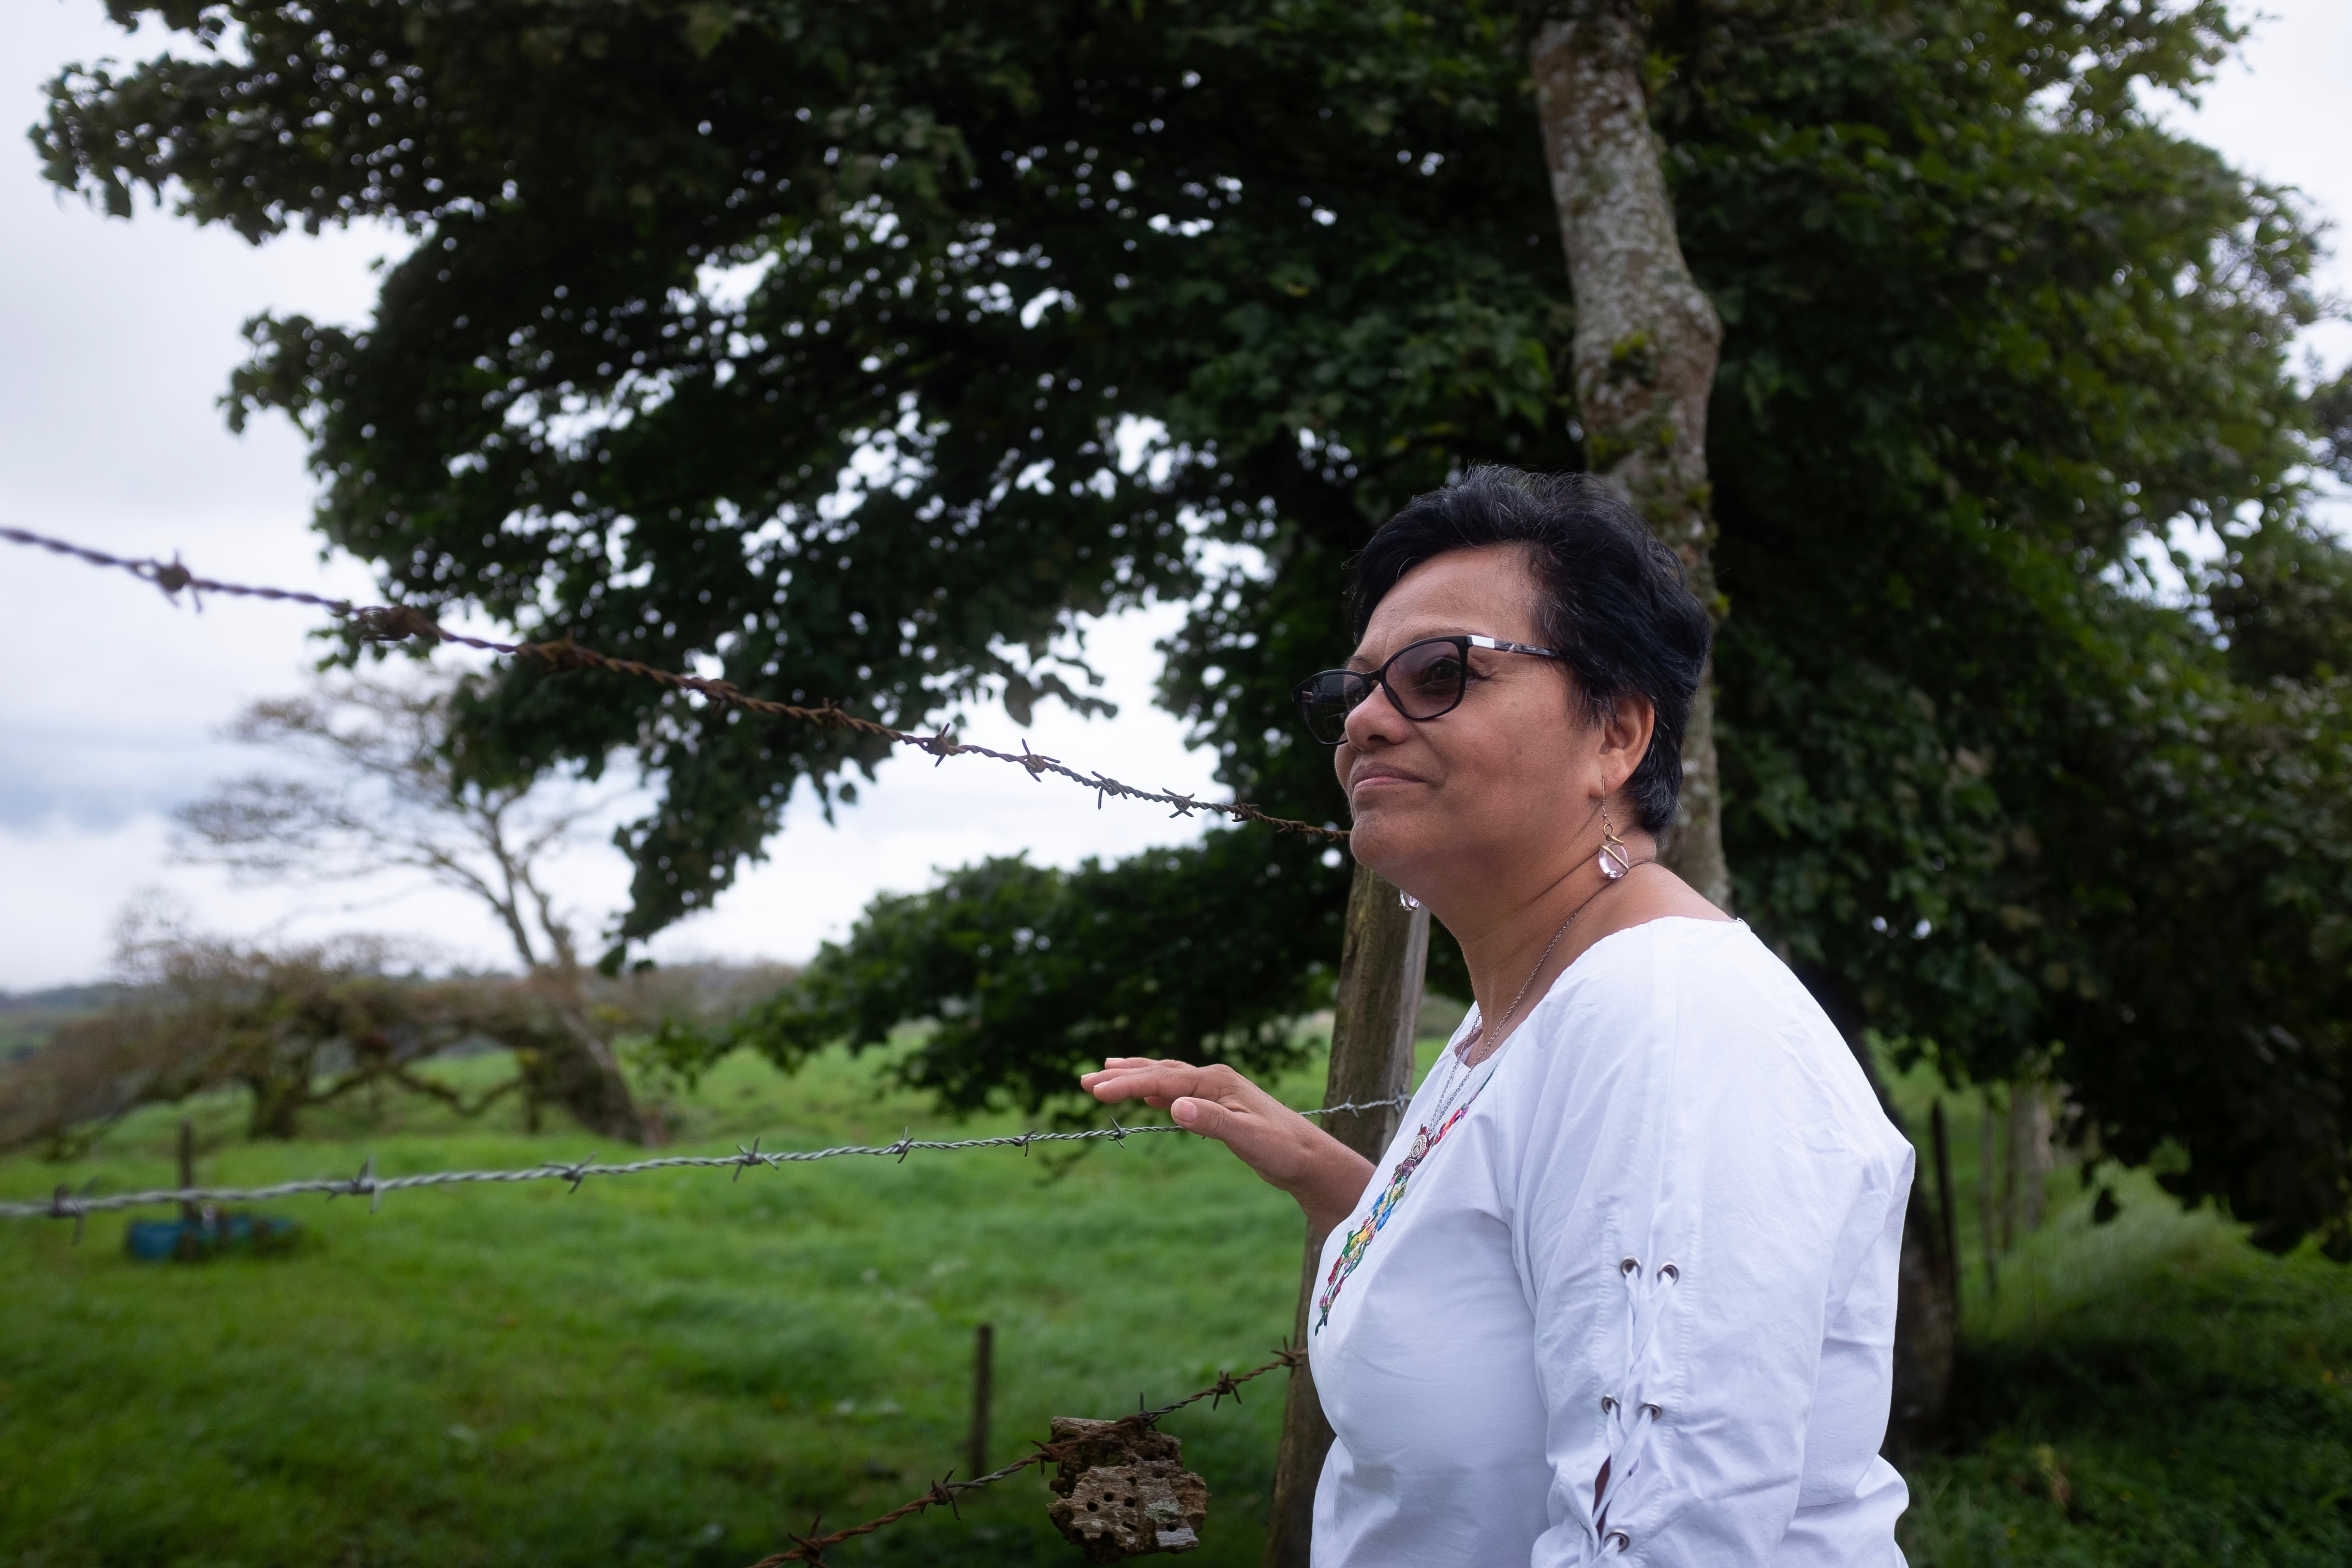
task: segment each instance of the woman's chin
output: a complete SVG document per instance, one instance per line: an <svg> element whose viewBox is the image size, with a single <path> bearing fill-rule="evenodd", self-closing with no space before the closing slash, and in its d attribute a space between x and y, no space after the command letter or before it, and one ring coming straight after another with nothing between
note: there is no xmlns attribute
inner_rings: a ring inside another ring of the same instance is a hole
<svg viewBox="0 0 2352 1568"><path fill-rule="evenodd" d="M1427 837L1423 824L1413 821L1414 813L1374 808L1357 817L1350 827L1349 850L1355 861L1394 880L1398 872L1415 860L1430 847L1422 841Z"/></svg>

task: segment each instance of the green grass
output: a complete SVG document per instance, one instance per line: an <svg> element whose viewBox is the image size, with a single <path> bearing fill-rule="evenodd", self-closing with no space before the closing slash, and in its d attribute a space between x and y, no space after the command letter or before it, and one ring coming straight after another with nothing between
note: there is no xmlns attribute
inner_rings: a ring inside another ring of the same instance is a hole
<svg viewBox="0 0 2352 1568"><path fill-rule="evenodd" d="M59 1223L0 1224L0 1563L17 1568L197 1564L672 1564L741 1568L824 1510L829 1526L881 1511L962 1458L973 1324L997 1326L999 1462L1060 1414L1109 1415L1189 1391L1263 1356L1289 1325L1301 1226L1292 1208L1213 1147L1163 1134L1068 1163L994 1151L724 1173L393 1194L376 1216L351 1199L274 1204L307 1228L295 1256L155 1267L122 1256L120 1216L94 1221L79 1247ZM2352 1563L2352 1277L2309 1254L2267 1259L2211 1215L2181 1215L2145 1183L2125 1183L2121 1217L2098 1227L2067 1176L2051 1222L2006 1262L1996 1303L1973 1269L1956 1447L1916 1462L1905 1546L1920 1565ZM459 1123L428 1102L404 1099L318 1114L301 1144L244 1144L236 1101L201 1104L205 1180L243 1184L352 1170L372 1152L381 1172L521 1164L599 1152L584 1136ZM878 1082L875 1064L827 1057L796 1079L735 1059L676 1104L681 1151L725 1151L760 1132L771 1147L1015 1129L1018 1118L948 1124ZM1278 1376L1233 1404L1170 1421L1213 1494L1201 1563L1256 1563L1281 1401ZM1008 1564L1076 1561L1043 1519L1043 1484L1027 1477L832 1553L840 1563ZM74 1165L0 1160L0 1193L19 1196L97 1178L111 1189L170 1183L174 1113L144 1112ZM1955 1126L1958 1186L1973 1192L1973 1127ZM1280 1086L1296 1104L1312 1100L1319 1071ZM445 1070L480 1079L500 1064L478 1058Z"/></svg>
<svg viewBox="0 0 2352 1568"><path fill-rule="evenodd" d="M1166 1134L1097 1150L1058 1169L1044 1149L840 1161L770 1172L662 1173L602 1182L394 1194L374 1217L358 1201L300 1199L272 1205L305 1225L311 1245L293 1258L157 1267L124 1258L119 1217L96 1221L79 1247L62 1224L1 1226L0 1561L12 1564L742 1564L776 1548L816 1512L845 1524L899 1502L963 1458L973 1324L996 1326L998 1463L1024 1450L1055 1414L1110 1415L1185 1393L1264 1357L1288 1330L1301 1230L1295 1210L1213 1147ZM747 1058L725 1064L685 1109L685 1149L727 1150L756 1130L774 1147L949 1131L912 1099L877 1090L871 1067L829 1058L792 1081ZM320 1120L318 1137L289 1147L231 1143L203 1161L205 1180L242 1184L350 1169L373 1151L381 1173L520 1164L594 1152L587 1138L459 1129L404 1100L380 1131ZM1275 1376L1218 1411L1187 1411L1168 1423L1215 1493L1202 1563L1255 1561L1282 1386ZM1043 1485L1026 1476L963 1503L963 1521L929 1515L839 1551L840 1562L1010 1563L1069 1560L1043 1516ZM124 1126L95 1158L64 1169L20 1158L0 1163L0 1188L15 1195L97 1175L110 1187L169 1183L173 1119L152 1114ZM235 1127L235 1105L202 1107L211 1135ZM1017 1129L1010 1119L961 1125L965 1131Z"/></svg>
<svg viewBox="0 0 2352 1568"><path fill-rule="evenodd" d="M2307 1247L2283 1259L2250 1248L2237 1227L2209 1211L2185 1215L2146 1174L2105 1173L2122 1205L2109 1224L2093 1223L2095 1194L2063 1168L2052 1182L2049 1216L2000 1262L1996 1293L1985 1281L1976 1194L1981 1126L1972 1102L1952 1120L1951 1142L1966 1291L1953 1428L1947 1446L1907 1465L1914 1500L1901 1535L1913 1568L2145 1568L2352 1563L2352 1274ZM1895 1088L1914 1134L1924 1143L1932 1084L1919 1074Z"/></svg>

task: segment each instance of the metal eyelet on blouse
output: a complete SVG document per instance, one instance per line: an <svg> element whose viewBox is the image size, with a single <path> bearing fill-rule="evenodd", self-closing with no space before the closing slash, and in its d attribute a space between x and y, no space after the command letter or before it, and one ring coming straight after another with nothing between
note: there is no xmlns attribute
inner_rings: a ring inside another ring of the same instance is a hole
<svg viewBox="0 0 2352 1568"><path fill-rule="evenodd" d="M1609 1542L1615 1542L1621 1555L1630 1551L1630 1537L1624 1531L1618 1529L1612 1529L1603 1537L1604 1547Z"/></svg>
<svg viewBox="0 0 2352 1568"><path fill-rule="evenodd" d="M1628 1257L1622 1260L1620 1267L1621 1277L1637 1274L1642 1267L1639 1258L1632 1257Z"/></svg>

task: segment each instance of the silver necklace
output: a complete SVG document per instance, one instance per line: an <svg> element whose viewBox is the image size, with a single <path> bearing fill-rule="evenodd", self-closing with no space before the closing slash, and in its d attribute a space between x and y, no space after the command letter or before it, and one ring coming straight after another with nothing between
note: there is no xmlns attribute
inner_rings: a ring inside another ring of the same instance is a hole
<svg viewBox="0 0 2352 1568"><path fill-rule="evenodd" d="M1437 1106L1423 1126L1423 1135L1425 1140L1432 1129L1443 1128L1457 1097L1477 1069L1468 1059L1469 1054L1485 1036L1486 1026L1483 1018L1467 1037L1447 1054L1451 1063L1446 1086ZM1580 905L1556 933L1503 1017L1507 1026L1536 977L1584 906ZM1486 1059L1489 1064L1495 1059L1492 1054Z"/></svg>
<svg viewBox="0 0 2352 1568"><path fill-rule="evenodd" d="M1507 1039L1507 1028L1534 983L1575 921L1595 899L1617 884L1622 878L1606 881L1580 902L1564 920L1523 983L1496 1026L1499 1045ZM1458 1069L1449 1075L1448 1086L1435 1111L1424 1126L1441 1126L1461 1089L1466 1085L1475 1068L1468 1062L1469 1054L1486 1035L1486 1022L1482 1018L1472 1033L1449 1053ZM1633 864L1652 863L1647 859Z"/></svg>

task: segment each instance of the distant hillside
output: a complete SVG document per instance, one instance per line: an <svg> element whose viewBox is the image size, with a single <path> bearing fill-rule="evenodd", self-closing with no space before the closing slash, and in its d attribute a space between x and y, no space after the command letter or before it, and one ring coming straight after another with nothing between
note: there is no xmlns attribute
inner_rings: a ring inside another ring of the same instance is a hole
<svg viewBox="0 0 2352 1568"><path fill-rule="evenodd" d="M123 989L116 984L103 983L20 993L0 992L0 1062L21 1059L39 1050L60 1025L102 1011Z"/></svg>

